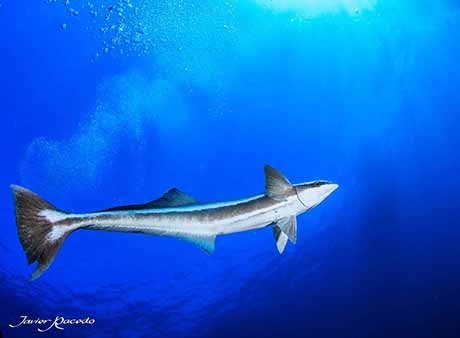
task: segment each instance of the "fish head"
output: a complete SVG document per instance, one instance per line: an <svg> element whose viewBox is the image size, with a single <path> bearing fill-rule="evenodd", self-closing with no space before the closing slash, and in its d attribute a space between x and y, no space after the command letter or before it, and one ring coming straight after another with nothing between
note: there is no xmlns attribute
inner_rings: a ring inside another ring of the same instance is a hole
<svg viewBox="0 0 460 338"><path fill-rule="evenodd" d="M297 197L302 204L307 210L314 207L320 203L339 187L339 185L328 181L319 180L319 181L308 182L294 185L297 195Z"/></svg>

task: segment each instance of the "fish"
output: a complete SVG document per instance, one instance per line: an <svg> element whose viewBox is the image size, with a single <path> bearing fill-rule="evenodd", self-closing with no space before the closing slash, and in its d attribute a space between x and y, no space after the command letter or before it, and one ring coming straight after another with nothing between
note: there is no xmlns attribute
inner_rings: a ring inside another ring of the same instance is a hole
<svg viewBox="0 0 460 338"><path fill-rule="evenodd" d="M191 242L209 254L214 252L216 236L272 227L277 250L282 254L288 241L295 244L297 239L297 216L317 206L339 187L337 183L321 180L297 184L292 184L281 172L269 165L265 165L265 193L243 199L213 203L202 203L176 188L170 189L161 197L146 203L120 206L89 213L74 213L61 210L30 190L17 185L11 185L14 198L16 223L20 242L25 252L29 264L37 263L30 280L36 280L49 268L66 238L72 233L79 229L148 234L173 237Z"/></svg>

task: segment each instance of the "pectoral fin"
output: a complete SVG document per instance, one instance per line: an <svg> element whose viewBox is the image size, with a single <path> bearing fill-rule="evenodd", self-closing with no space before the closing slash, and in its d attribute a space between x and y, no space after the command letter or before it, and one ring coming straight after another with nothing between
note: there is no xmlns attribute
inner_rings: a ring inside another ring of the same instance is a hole
<svg viewBox="0 0 460 338"><path fill-rule="evenodd" d="M287 235L277 226L275 226L277 225L273 226L273 232L277 248L280 254L282 254L284 250L287 243L288 239Z"/></svg>
<svg viewBox="0 0 460 338"><path fill-rule="evenodd" d="M280 228L283 233L286 234L290 241L294 244L296 243L296 238L297 226L296 217L294 216L289 216L291 217L286 217L279 220L276 224L276 226Z"/></svg>

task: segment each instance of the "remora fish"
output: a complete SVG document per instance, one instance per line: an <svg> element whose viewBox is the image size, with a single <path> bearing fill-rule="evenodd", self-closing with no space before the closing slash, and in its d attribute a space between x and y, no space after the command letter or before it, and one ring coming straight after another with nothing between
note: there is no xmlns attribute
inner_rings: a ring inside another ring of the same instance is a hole
<svg viewBox="0 0 460 338"><path fill-rule="evenodd" d="M265 169L265 193L245 199L219 203L201 204L193 198L175 188L168 191L160 198L144 204L122 206L91 213L81 214L70 213L58 209L31 191L16 185L11 186L14 196L19 238L27 257L29 264L38 263L31 279L34 280L43 274L50 265L67 236L78 229L98 230L141 233L175 237L192 242L208 253L213 253L216 236L262 228L271 225L279 254L283 252L288 239L295 244L297 227L296 216L307 211L320 203L339 186L327 181L317 181L292 185L278 170L267 165Z"/></svg>

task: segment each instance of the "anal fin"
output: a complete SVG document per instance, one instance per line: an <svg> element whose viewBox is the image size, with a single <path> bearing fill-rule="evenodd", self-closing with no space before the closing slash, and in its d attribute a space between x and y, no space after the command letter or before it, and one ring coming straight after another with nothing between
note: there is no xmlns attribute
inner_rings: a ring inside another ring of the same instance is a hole
<svg viewBox="0 0 460 338"><path fill-rule="evenodd" d="M177 235L177 237L192 243L196 245L201 249L207 253L211 255L214 251L215 247L215 241L216 235L214 234L206 234L186 233L182 233Z"/></svg>

